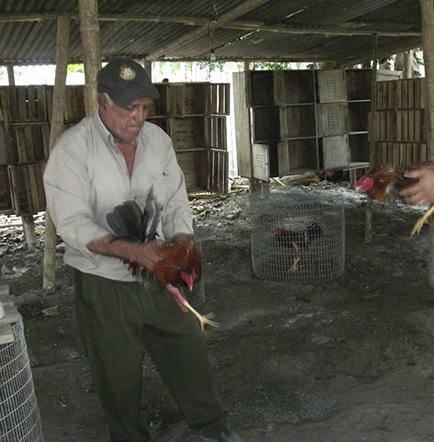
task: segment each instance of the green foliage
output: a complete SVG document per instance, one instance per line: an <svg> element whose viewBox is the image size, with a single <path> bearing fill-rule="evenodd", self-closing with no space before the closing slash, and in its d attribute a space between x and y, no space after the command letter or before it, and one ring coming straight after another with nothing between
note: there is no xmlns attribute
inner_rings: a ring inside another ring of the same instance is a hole
<svg viewBox="0 0 434 442"><path fill-rule="evenodd" d="M84 73L84 65L82 64L69 64L67 70L67 72L72 72L70 73L79 72Z"/></svg>
<svg viewBox="0 0 434 442"><path fill-rule="evenodd" d="M261 61L258 61L254 62L254 69L259 70L281 70L290 69L290 63L288 62L275 62Z"/></svg>
<svg viewBox="0 0 434 442"><path fill-rule="evenodd" d="M201 69L208 69L210 73L211 72L216 71L218 70L223 71L225 63L220 61L211 62L205 61L199 61L197 62L196 62Z"/></svg>

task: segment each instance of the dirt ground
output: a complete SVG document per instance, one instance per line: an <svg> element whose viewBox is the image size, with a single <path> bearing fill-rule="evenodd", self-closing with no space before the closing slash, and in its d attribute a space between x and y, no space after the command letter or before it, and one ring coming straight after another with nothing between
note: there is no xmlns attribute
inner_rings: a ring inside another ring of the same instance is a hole
<svg viewBox="0 0 434 442"><path fill-rule="evenodd" d="M365 201L357 193L334 185L321 183L316 185L321 191L342 193L345 200L345 274L337 280L296 285L258 280L252 271L250 245L250 209L247 191L238 191L225 198L202 198L193 201L198 238L202 241L204 257L204 290L206 302L199 310L213 313L222 326L206 331L212 364L225 406L236 429L248 442L327 441L434 441L434 292L428 285L428 228L418 237L410 237L409 232L420 211L400 205L394 208L374 205L375 239L370 245L364 245ZM45 293L41 288L42 272L43 224L37 224L38 246L35 253L27 252L19 227L0 228L0 249L1 283L8 283L24 319L27 343L46 442L106 442L108 437L76 326L70 270L62 265L63 244L58 242L58 286L53 293ZM164 442L196 441L185 425L149 362L144 362L145 381L144 420L149 423L156 440ZM12 224L17 218L3 217L0 224Z"/></svg>

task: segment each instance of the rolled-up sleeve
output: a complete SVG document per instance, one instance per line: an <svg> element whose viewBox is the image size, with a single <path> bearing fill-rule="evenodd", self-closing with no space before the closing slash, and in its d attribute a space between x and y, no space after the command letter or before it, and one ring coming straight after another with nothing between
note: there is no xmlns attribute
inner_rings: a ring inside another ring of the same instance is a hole
<svg viewBox="0 0 434 442"><path fill-rule="evenodd" d="M189 235L193 234L192 217L187 194L185 184L185 180L184 175L177 161L173 147L170 142L170 146L168 147L163 170L163 186L165 189L166 198L164 210L163 231L165 238L169 239L173 238L176 234L184 233Z"/></svg>
<svg viewBox="0 0 434 442"><path fill-rule="evenodd" d="M86 245L92 240L109 233L104 227L96 223L90 200L91 196L90 181L85 155L80 155L78 150L69 148L60 142L52 151L44 172L44 184L46 195L48 211L60 235L68 246L74 249L90 260L93 266L98 266L101 256L90 251Z"/></svg>

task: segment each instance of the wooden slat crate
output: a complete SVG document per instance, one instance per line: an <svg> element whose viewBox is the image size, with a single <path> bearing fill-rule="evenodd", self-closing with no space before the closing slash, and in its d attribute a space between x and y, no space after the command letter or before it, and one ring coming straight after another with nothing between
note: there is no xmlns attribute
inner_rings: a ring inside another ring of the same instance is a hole
<svg viewBox="0 0 434 442"><path fill-rule="evenodd" d="M212 192L227 193L228 191L228 165L229 155L226 150L214 149L209 149L207 153L208 153L208 174L207 172L208 179L207 190Z"/></svg>
<svg viewBox="0 0 434 442"><path fill-rule="evenodd" d="M262 108L251 108L251 118L254 141L256 143L272 141L276 141L280 139L279 110L278 106Z"/></svg>
<svg viewBox="0 0 434 442"><path fill-rule="evenodd" d="M14 138L15 150L15 154L13 160L8 162L11 163L20 164L41 161L48 158L49 152L49 138L50 136L48 123L38 123L34 124L30 123L24 124L19 124L11 126L11 133Z"/></svg>
<svg viewBox="0 0 434 442"><path fill-rule="evenodd" d="M347 135L339 135L337 136L323 137L321 141L320 158L321 165L323 169L330 169L348 166L349 164L348 137Z"/></svg>
<svg viewBox="0 0 434 442"><path fill-rule="evenodd" d="M349 102L348 105L349 127L349 132L363 131L367 131L368 125L368 121L370 109L370 102Z"/></svg>
<svg viewBox="0 0 434 442"><path fill-rule="evenodd" d="M317 128L319 136L329 136L342 135L348 132L349 127L348 122L348 107L347 103L324 103L318 105L317 113L318 117Z"/></svg>
<svg viewBox="0 0 434 442"><path fill-rule="evenodd" d="M282 141L277 146L279 176L284 176L288 174L291 169L317 169L316 145L316 141L312 139L313 140L304 140Z"/></svg>
<svg viewBox="0 0 434 442"><path fill-rule="evenodd" d="M84 101L84 88L81 86L67 86L65 94L64 118L65 124L71 123L75 123L81 120L85 116ZM52 93L52 88L49 88L51 95ZM50 101L50 109L51 105L52 101Z"/></svg>
<svg viewBox="0 0 434 442"><path fill-rule="evenodd" d="M247 97L249 106L253 107L258 106L270 106L274 104L273 82L274 83L273 76L274 78L273 71L250 71L248 78L248 82L250 85L248 97Z"/></svg>
<svg viewBox="0 0 434 442"><path fill-rule="evenodd" d="M375 158L376 164L390 164L397 167L403 167L428 160L428 156L427 145L424 143L408 143L386 142L380 142L376 144Z"/></svg>
<svg viewBox="0 0 434 442"><path fill-rule="evenodd" d="M205 122L203 117L177 117L169 119L169 130L175 150L182 150L206 146L205 127Z"/></svg>
<svg viewBox="0 0 434 442"><path fill-rule="evenodd" d="M318 95L318 99L320 103L328 103L343 102L347 100L347 94L345 78L345 70L318 70L317 73Z"/></svg>
<svg viewBox="0 0 434 442"><path fill-rule="evenodd" d="M351 162L369 162L369 145L368 134L361 135L349 135L349 139L350 159Z"/></svg>
<svg viewBox="0 0 434 442"><path fill-rule="evenodd" d="M347 92L347 100L362 100L371 98L371 69L350 69L345 71L346 76Z"/></svg>
<svg viewBox="0 0 434 442"><path fill-rule="evenodd" d="M205 113L205 99L208 85L205 83L185 83L181 84L172 84L169 91L170 97L170 111L171 115L181 116L200 115Z"/></svg>
<svg viewBox="0 0 434 442"><path fill-rule="evenodd" d="M207 114L230 115L230 85L226 83L211 83L213 84L208 84L207 91L205 98L205 110Z"/></svg>
<svg viewBox="0 0 434 442"><path fill-rule="evenodd" d="M177 151L176 154L178 162L184 174L187 191L192 192L199 190L205 190L207 187L207 149L203 148L194 150L186 151Z"/></svg>
<svg viewBox="0 0 434 442"><path fill-rule="evenodd" d="M280 107L280 126L281 138L308 137L313 137L316 135L315 114L315 107L312 105L305 105L307 106L291 107ZM275 117L271 115L267 116L274 119Z"/></svg>
<svg viewBox="0 0 434 442"><path fill-rule="evenodd" d="M40 211L45 210L46 203L42 177L44 165L43 162L23 165L8 165L8 174L11 192L12 201L12 205L16 215L20 216L36 214Z"/></svg>
<svg viewBox="0 0 434 442"><path fill-rule="evenodd" d="M205 118L205 125L206 123L205 131L206 145L213 148L227 150L227 139L226 120L226 116L210 116Z"/></svg>
<svg viewBox="0 0 434 442"><path fill-rule="evenodd" d="M152 117L158 116L159 117L163 116L165 117L168 115L169 111L170 93L170 89L172 85L168 83L156 83L155 86L159 92L160 96L158 99L151 101L149 112L149 116Z"/></svg>
<svg viewBox="0 0 434 442"><path fill-rule="evenodd" d="M155 124L165 131L168 135L169 133L169 120L165 117L152 117L147 119L148 122Z"/></svg>
<svg viewBox="0 0 434 442"><path fill-rule="evenodd" d="M10 196L10 190L8 173L6 165L0 165L0 212L8 211L12 210L12 204Z"/></svg>
<svg viewBox="0 0 434 442"><path fill-rule="evenodd" d="M42 161L47 159L49 154L49 139L53 86L19 86L15 87L0 87L0 123L1 139L5 140L4 148L8 164L24 164ZM72 125L84 117L83 86L67 86L65 95L65 125Z"/></svg>
<svg viewBox="0 0 434 442"><path fill-rule="evenodd" d="M280 105L307 103L314 103L314 81L313 72L309 70L294 70L292 71L274 71L274 103Z"/></svg>

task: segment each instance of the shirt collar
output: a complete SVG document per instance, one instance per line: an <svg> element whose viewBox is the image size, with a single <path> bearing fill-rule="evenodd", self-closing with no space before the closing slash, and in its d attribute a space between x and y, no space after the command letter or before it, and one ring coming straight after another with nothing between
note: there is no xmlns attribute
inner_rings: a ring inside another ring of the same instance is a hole
<svg viewBox="0 0 434 442"><path fill-rule="evenodd" d="M98 132L106 145L110 146L112 148L116 148L113 138L112 134L110 133L104 124L100 116L98 111L94 113L93 117L94 123L98 131Z"/></svg>

